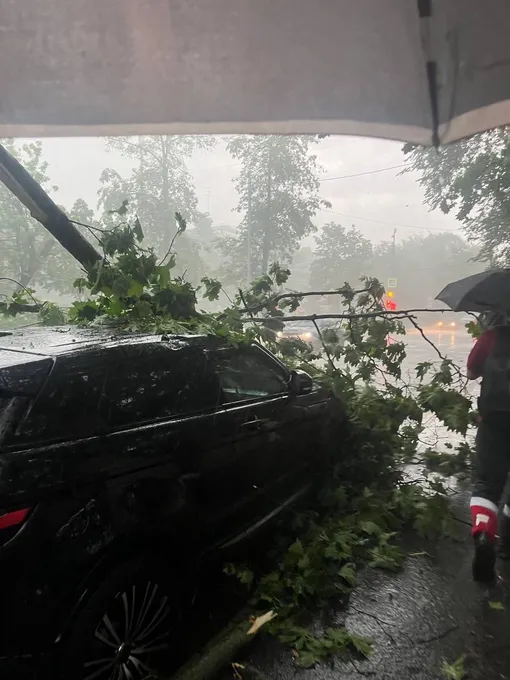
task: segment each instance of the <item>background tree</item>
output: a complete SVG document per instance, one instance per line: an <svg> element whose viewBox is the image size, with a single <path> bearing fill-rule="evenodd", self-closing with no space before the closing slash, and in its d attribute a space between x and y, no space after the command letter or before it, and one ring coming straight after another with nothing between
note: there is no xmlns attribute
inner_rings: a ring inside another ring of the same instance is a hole
<svg viewBox="0 0 510 680"><path fill-rule="evenodd" d="M35 287L62 292L66 292L70 290L79 270L78 264L38 222L31 217L29 212L22 203L0 182L0 276L14 279L24 286ZM40 141L21 144L5 139L0 141L8 151L17 158L46 191L53 194L58 191L58 187L51 185L47 171L48 165L43 157L43 147ZM1 285L2 291L7 286Z"/></svg>
<svg viewBox="0 0 510 680"><path fill-rule="evenodd" d="M324 290L333 290L342 287L345 282L355 284L361 275L366 275L371 267L373 248L371 241L364 237L362 233L353 226L348 230L336 222L331 222L325 225L319 236L315 238L316 246L314 253L314 258L311 268L311 276L312 286Z"/></svg>
<svg viewBox="0 0 510 680"><path fill-rule="evenodd" d="M317 142L316 138L305 136L269 136L238 136L230 139L227 147L233 157L240 160L242 168L235 180L235 185L240 197L236 210L244 215L237 237L224 239L223 250L227 259L226 272L241 282L267 272L270 262L275 260L288 263L302 238L316 229L312 220L321 205L329 205L319 197L319 168L316 156L310 153L310 147Z"/></svg>
<svg viewBox="0 0 510 680"><path fill-rule="evenodd" d="M179 211L188 223L195 222L200 216L194 184L186 162L196 150L212 148L215 139L208 136L181 136L145 136L134 138L121 137L108 139L107 148L119 151L133 162L131 173L126 178L113 169L104 169L101 178L102 185L99 194L99 203L104 211L105 222L113 224L115 220L108 211L118 208L126 198L129 202L128 218L137 215L142 225L147 245L153 246L160 257L164 256L176 232L175 213ZM184 234L176 240L174 250L179 256L177 260L181 273L187 272L190 279L199 279L203 272L198 250L195 244Z"/></svg>
<svg viewBox="0 0 510 680"><path fill-rule="evenodd" d="M313 250L308 246L303 246L293 254L290 266L291 274L285 286L291 290L297 291L310 290L310 271L313 260Z"/></svg>
<svg viewBox="0 0 510 680"><path fill-rule="evenodd" d="M386 241L374 246L374 259L370 273L386 285L387 279L391 277L397 278L396 300L399 308L431 306L435 297L443 287L453 280L462 278L483 270L483 265L475 261L478 254L478 248L470 244L457 233L439 232L411 236L395 244L395 249L391 241Z"/></svg>
<svg viewBox="0 0 510 680"><path fill-rule="evenodd" d="M475 136L475 137L446 147L440 151L423 149L407 144L402 148L407 156L408 169L420 173L420 183L425 189L425 200L431 208L439 208L445 213L453 212L461 223L468 237L479 246L478 258L494 266L510 266L510 137L508 127Z"/></svg>

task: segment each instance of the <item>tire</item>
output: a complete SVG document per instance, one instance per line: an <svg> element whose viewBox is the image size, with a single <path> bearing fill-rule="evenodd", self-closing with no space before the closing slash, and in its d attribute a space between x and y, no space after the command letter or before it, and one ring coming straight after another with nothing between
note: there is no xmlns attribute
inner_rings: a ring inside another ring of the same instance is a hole
<svg viewBox="0 0 510 680"><path fill-rule="evenodd" d="M68 629L60 644L56 664L57 680L145 680L163 671L170 671L177 667L181 660L178 656L179 643L178 638L183 608L182 584L178 584L168 569L156 560L132 559L113 568L89 595L73 616Z"/></svg>

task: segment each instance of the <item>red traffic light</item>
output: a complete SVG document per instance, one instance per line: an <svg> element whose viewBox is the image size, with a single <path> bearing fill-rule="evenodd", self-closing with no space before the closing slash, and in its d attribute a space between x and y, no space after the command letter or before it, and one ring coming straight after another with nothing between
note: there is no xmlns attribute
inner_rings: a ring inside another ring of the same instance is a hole
<svg viewBox="0 0 510 680"><path fill-rule="evenodd" d="M396 311L397 309L397 307L396 302L395 302L391 299L387 299L385 303L386 309L390 311Z"/></svg>

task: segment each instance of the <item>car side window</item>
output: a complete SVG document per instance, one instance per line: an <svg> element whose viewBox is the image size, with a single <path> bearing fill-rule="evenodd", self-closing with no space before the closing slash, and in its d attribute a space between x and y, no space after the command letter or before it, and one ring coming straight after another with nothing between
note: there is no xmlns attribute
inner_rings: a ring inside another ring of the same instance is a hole
<svg viewBox="0 0 510 680"><path fill-rule="evenodd" d="M220 402L219 383L215 376L207 371L205 354L199 348L188 348L176 349L162 343L146 343L136 347L131 346L117 349L109 364L105 395L102 401L102 412L110 427L122 427L216 409Z"/></svg>
<svg viewBox="0 0 510 680"><path fill-rule="evenodd" d="M40 442L80 438L94 435L105 431L105 423L99 412L99 405L105 382L103 367L94 362L94 357L89 355L74 356L70 355L59 359L49 378L47 383L33 405L24 421L17 430L15 437L19 442Z"/></svg>
<svg viewBox="0 0 510 680"><path fill-rule="evenodd" d="M289 375L286 370L257 347L252 346L233 350L217 351L213 356L213 362L214 370L219 379L224 403L260 399L287 393L289 389Z"/></svg>

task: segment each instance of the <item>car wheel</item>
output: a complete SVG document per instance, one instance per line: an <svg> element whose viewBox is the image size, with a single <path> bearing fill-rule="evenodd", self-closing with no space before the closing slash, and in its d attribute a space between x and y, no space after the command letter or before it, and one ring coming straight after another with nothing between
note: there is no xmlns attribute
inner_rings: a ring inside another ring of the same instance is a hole
<svg viewBox="0 0 510 680"><path fill-rule="evenodd" d="M181 660L173 650L180 648L177 639L182 610L182 597L178 595L170 575L155 561L149 564L138 561L131 561L112 570L109 574L87 598L83 606L75 614L68 630L60 643L62 647L57 664L60 678L79 680L147 680L162 671L173 670Z"/></svg>

